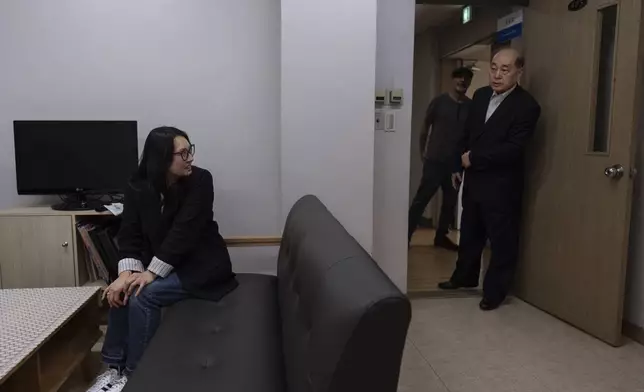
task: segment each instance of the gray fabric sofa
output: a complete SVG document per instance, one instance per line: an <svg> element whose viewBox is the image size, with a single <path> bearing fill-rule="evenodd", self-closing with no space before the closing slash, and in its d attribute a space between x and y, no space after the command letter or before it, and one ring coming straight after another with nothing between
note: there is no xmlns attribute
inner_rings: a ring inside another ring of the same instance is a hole
<svg viewBox="0 0 644 392"><path fill-rule="evenodd" d="M168 309L162 324L146 352L142 361L126 387L125 392L161 391L184 392L201 391L238 392L394 392L397 388L402 355L411 315L410 303L381 270L369 255L342 226L315 196L305 196L294 205L288 216L279 253L277 276L238 274L239 287L221 301L186 300Z"/></svg>

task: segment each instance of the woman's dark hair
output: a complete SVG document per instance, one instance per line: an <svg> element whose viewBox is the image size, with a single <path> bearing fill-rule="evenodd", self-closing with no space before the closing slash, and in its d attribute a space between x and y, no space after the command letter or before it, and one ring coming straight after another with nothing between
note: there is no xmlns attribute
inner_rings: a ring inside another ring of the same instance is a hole
<svg viewBox="0 0 644 392"><path fill-rule="evenodd" d="M165 193L167 186L167 173L174 157L174 139L177 137L184 137L190 142L187 133L174 127L163 126L154 129L150 132L146 139L138 169L133 178L134 182L141 183L146 183L158 193Z"/></svg>

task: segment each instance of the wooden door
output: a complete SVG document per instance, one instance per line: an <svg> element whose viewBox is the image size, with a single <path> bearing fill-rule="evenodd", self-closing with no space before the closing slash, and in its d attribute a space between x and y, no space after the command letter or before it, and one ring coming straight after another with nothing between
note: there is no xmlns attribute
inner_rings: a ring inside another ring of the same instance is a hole
<svg viewBox="0 0 644 392"><path fill-rule="evenodd" d="M0 269L3 289L18 288L55 287L75 286L75 275L72 236L73 225L71 216L1 216L0 221Z"/></svg>
<svg viewBox="0 0 644 392"><path fill-rule="evenodd" d="M542 117L528 155L528 174L526 181L524 225L522 233L522 253L517 280L517 295L526 301L613 345L620 344L632 187L629 170L634 164L634 133L636 129L642 84L641 59L642 9L641 0L602 1L590 0L584 9L574 12L567 11L567 0L532 0L525 14L524 44L527 63L524 83L542 106ZM625 173L619 178L619 170L604 171L614 165L622 165ZM611 37L611 23L615 26Z"/></svg>

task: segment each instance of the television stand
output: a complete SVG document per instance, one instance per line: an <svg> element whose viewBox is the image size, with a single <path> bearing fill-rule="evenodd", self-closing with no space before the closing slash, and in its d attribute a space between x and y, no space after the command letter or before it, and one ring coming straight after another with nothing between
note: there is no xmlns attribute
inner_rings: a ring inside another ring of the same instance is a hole
<svg viewBox="0 0 644 392"><path fill-rule="evenodd" d="M79 192L65 196L61 196L62 202L52 205L51 208L58 211L79 211L94 210L103 206L104 204L100 199L88 200L86 194L82 192Z"/></svg>

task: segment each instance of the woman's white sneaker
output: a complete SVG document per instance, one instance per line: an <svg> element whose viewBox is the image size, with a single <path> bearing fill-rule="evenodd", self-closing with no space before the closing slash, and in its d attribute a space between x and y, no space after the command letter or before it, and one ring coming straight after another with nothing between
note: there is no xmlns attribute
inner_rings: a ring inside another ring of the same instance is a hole
<svg viewBox="0 0 644 392"><path fill-rule="evenodd" d="M110 384L110 388L106 389L104 389L104 392L121 392L125 386L128 380L128 376L123 375L114 382Z"/></svg>
<svg viewBox="0 0 644 392"><path fill-rule="evenodd" d="M101 392L110 391L111 386L115 383L122 377L117 369L110 368L96 378L93 384L86 392Z"/></svg>

